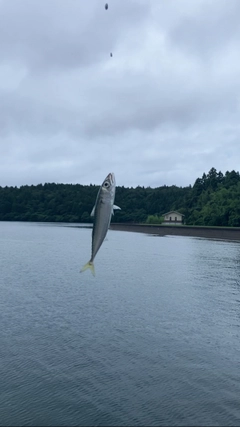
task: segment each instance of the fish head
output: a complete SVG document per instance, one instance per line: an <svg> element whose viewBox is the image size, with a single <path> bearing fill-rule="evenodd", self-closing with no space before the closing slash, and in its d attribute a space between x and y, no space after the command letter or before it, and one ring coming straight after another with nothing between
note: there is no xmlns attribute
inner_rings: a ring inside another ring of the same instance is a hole
<svg viewBox="0 0 240 427"><path fill-rule="evenodd" d="M110 193L115 193L115 187L116 185L115 176L113 172L111 173L109 173L103 182L102 187L102 189Z"/></svg>

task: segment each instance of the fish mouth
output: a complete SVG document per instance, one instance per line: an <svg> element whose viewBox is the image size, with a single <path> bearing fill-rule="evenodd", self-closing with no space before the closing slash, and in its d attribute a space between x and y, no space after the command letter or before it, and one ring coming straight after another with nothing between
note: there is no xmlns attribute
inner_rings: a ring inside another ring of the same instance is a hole
<svg viewBox="0 0 240 427"><path fill-rule="evenodd" d="M110 179L109 180L112 186L113 185L115 184L115 176L113 172L111 173L109 173L106 179Z"/></svg>

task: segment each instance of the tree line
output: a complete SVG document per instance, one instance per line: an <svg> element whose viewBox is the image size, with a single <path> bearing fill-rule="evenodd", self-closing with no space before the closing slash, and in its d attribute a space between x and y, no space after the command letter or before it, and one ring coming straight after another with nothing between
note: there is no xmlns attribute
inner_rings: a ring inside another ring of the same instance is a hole
<svg viewBox="0 0 240 427"><path fill-rule="evenodd" d="M116 189L115 203L122 208L115 212L111 222L133 222L138 223L161 222L161 216L171 210L176 210L184 214L185 223L191 225L224 226L240 226L240 177L239 172L231 171L224 174L212 167L207 174L203 173L202 178L197 178L193 186L182 187L165 185L155 188L139 186L135 188L119 186ZM80 222L92 222L90 215L100 186L93 185L44 183L36 185L26 185L19 187L0 187L0 221L6 221Z"/></svg>

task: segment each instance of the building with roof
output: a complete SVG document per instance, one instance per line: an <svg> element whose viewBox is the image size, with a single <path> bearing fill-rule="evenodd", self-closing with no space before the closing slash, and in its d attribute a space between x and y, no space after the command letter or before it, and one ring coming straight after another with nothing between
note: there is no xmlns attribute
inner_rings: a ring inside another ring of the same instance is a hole
<svg viewBox="0 0 240 427"><path fill-rule="evenodd" d="M164 221L163 221L162 225L182 225L184 220L184 215L176 211L171 211L161 215L164 217Z"/></svg>

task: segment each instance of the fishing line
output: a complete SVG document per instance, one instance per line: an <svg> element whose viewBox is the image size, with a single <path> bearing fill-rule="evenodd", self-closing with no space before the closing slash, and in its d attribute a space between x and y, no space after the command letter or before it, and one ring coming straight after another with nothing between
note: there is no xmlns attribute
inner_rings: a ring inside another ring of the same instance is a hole
<svg viewBox="0 0 240 427"><path fill-rule="evenodd" d="M108 7L108 3L106 3L105 5L105 9L107 12L109 5ZM110 57L113 57L113 55L111 51L110 53Z"/></svg>
<svg viewBox="0 0 240 427"><path fill-rule="evenodd" d="M111 156L110 154L111 162L111 166L113 163L113 144L110 140L110 150ZM109 7L108 3L105 3L105 10L108 11ZM113 56L113 54L111 51L110 53L110 58L114 57Z"/></svg>

